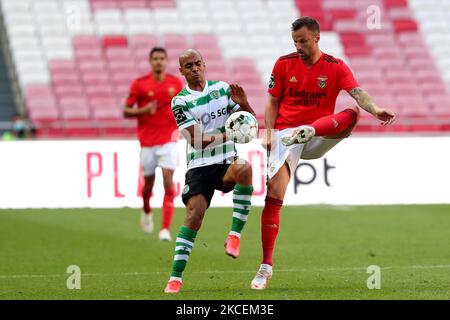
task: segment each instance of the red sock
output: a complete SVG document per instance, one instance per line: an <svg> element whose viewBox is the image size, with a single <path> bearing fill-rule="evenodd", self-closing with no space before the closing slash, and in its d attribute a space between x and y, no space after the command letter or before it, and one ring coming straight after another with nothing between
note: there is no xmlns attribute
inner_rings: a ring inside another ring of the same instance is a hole
<svg viewBox="0 0 450 320"><path fill-rule="evenodd" d="M353 125L354 125L357 120L358 116L354 110L350 109L346 109L338 113L326 116L319 119L312 123L311 125L315 130L315 136L333 136L345 131Z"/></svg>
<svg viewBox="0 0 450 320"><path fill-rule="evenodd" d="M143 189L142 195L143 203L143 209L146 214L150 214L151 212L150 201L151 193L146 194Z"/></svg>
<svg viewBox="0 0 450 320"><path fill-rule="evenodd" d="M169 229L171 224L172 219L174 212L174 197L175 191L172 187L172 189L166 189L165 192L163 203L163 207L162 228L164 229Z"/></svg>
<svg viewBox="0 0 450 320"><path fill-rule="evenodd" d="M265 205L262 213L261 220L261 233L262 239L263 257L262 264L267 264L272 265L273 263L272 259L275 242L278 233L279 227L279 215L283 202L282 200L276 199L266 195L265 201Z"/></svg>

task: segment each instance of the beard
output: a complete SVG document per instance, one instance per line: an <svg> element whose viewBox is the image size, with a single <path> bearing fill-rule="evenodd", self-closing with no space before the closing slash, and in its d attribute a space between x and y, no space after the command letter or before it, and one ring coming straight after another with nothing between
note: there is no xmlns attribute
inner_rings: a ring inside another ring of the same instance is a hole
<svg viewBox="0 0 450 320"><path fill-rule="evenodd" d="M299 55L302 60L307 60L309 59L309 55L308 55L304 52L302 52L298 51Z"/></svg>

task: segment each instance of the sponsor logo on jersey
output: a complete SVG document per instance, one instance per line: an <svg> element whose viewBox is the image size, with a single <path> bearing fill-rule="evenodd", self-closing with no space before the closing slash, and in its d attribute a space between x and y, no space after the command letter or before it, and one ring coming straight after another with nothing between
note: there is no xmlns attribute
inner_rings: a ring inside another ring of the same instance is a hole
<svg viewBox="0 0 450 320"><path fill-rule="evenodd" d="M327 84L326 82L328 78L325 76L320 76L316 79L318 79L318 84L319 88L323 89L325 88Z"/></svg>
<svg viewBox="0 0 450 320"><path fill-rule="evenodd" d="M289 82L293 83L297 83L298 82L295 76L292 76L289 81Z"/></svg>

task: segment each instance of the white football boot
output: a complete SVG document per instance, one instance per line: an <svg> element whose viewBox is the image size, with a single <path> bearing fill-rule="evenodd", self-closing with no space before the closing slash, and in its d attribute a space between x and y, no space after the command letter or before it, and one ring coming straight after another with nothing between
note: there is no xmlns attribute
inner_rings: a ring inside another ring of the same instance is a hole
<svg viewBox="0 0 450 320"><path fill-rule="evenodd" d="M281 139L282 144L285 146L289 146L293 144L302 144L306 143L312 139L312 138L315 134L315 130L312 126L304 125L293 130L290 134L284 135Z"/></svg>
<svg viewBox="0 0 450 320"><path fill-rule="evenodd" d="M141 211L141 226L144 232L149 234L153 232L154 225L153 222L153 218L152 213L148 214L147 214L143 211Z"/></svg>
<svg viewBox="0 0 450 320"><path fill-rule="evenodd" d="M261 264L259 269L257 273L251 283L251 289L259 290L263 290L266 288L268 280L272 277L273 272L272 271L272 266L268 264Z"/></svg>
<svg viewBox="0 0 450 320"><path fill-rule="evenodd" d="M164 241L171 241L172 239L170 232L168 229L161 229L159 233L159 240Z"/></svg>

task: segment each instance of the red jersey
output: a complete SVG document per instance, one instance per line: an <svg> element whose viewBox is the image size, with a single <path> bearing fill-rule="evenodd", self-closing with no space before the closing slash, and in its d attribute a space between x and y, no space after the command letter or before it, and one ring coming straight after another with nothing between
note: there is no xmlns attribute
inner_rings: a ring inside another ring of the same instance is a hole
<svg viewBox="0 0 450 320"><path fill-rule="evenodd" d="M172 138L172 133L177 130L177 126L171 110L171 99L180 92L183 86L180 80L174 76L166 74L162 82L153 79L152 72L133 81L131 86L129 95L126 101L126 106L133 107L137 102L138 108L142 108L152 101L156 101L157 105L156 113L153 115L147 114L138 116L138 136L141 147L149 147L167 143L174 140Z"/></svg>
<svg viewBox="0 0 450 320"><path fill-rule="evenodd" d="M328 54L322 53L320 58L312 67L307 67L300 58L298 53L291 53L291 54L280 57L275 64L270 81L268 91L272 96L280 98L280 104L278 113L275 124L275 129L282 129L294 127L311 123L320 118L334 113L336 100L340 90L350 91L359 85L355 79L349 67L341 60L335 58Z"/></svg>

